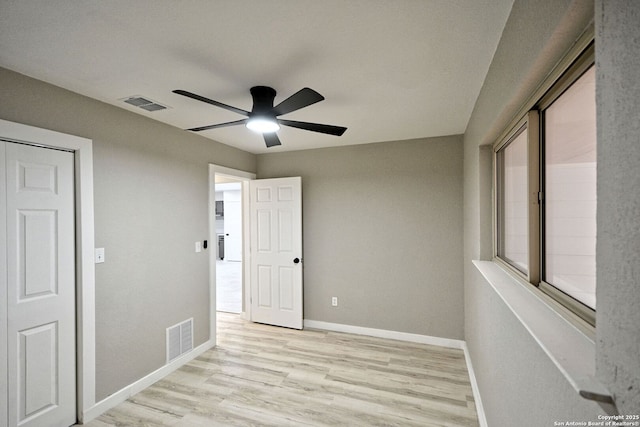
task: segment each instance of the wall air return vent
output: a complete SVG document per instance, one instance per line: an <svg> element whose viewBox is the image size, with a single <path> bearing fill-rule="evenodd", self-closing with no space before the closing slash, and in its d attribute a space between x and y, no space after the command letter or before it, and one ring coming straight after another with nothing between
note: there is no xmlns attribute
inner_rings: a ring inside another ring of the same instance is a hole
<svg viewBox="0 0 640 427"><path fill-rule="evenodd" d="M133 96L121 99L124 102L151 112L165 109L169 108L167 106L160 104L145 97L139 96Z"/></svg>
<svg viewBox="0 0 640 427"><path fill-rule="evenodd" d="M166 339L167 363L192 350L193 348L193 318L192 318L166 329Z"/></svg>

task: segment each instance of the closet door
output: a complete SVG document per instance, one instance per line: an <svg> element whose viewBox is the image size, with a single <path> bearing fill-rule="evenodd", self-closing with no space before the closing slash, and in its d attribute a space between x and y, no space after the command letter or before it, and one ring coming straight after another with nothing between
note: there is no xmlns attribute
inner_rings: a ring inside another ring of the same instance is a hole
<svg viewBox="0 0 640 427"><path fill-rule="evenodd" d="M2 188L3 214L1 227L6 229L3 262L6 266L3 287L5 306L3 314L6 327L7 397L6 418L10 427L69 426L76 422L76 396L75 285L74 158L73 153L1 141L4 157L3 168L6 172Z"/></svg>

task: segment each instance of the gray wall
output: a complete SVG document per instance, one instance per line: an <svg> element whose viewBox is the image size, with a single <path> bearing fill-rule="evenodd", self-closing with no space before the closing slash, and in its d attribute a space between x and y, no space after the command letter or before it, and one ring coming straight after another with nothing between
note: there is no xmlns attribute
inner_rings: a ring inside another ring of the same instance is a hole
<svg viewBox="0 0 640 427"><path fill-rule="evenodd" d="M304 315L306 319L459 339L463 338L462 239L462 145L460 136L447 137L263 155L258 156L258 178L301 175L303 187L304 278ZM330 307L331 296L339 297L339 307Z"/></svg>
<svg viewBox="0 0 640 427"><path fill-rule="evenodd" d="M255 172L255 156L174 128L144 117L73 93L4 69L0 69L0 118L92 139L94 152L95 245L106 249L106 263L96 265L96 392L98 401L165 364L165 328L188 318L194 317L195 346L201 344L209 337L208 252L194 253L194 241L208 239L208 162Z"/></svg>
<svg viewBox="0 0 640 427"><path fill-rule="evenodd" d="M594 8L591 1L536 1L516 0L464 137L465 277L465 335L472 359L489 425L495 426L518 425L547 426L556 421L596 419L604 411L596 405L579 397L494 291L471 264L471 259L489 259L491 255L491 149L485 145L492 143L536 87L594 18ZM598 133L598 206L597 289L598 297L596 362L599 379L614 393L620 413L637 414L640 407L639 388L640 300L637 279L640 275L640 201L639 197L640 127L637 121L640 73L639 31L640 5L636 2L601 1L595 6L596 38Z"/></svg>
<svg viewBox="0 0 640 427"><path fill-rule="evenodd" d="M640 410L640 119L640 2L630 0L624 1L599 0L596 5L597 111L598 143L597 278L598 311L597 316L597 362L598 376L616 396L617 406L622 414L638 414Z"/></svg>
<svg viewBox="0 0 640 427"><path fill-rule="evenodd" d="M164 328L192 316L195 320L196 346L208 337L208 286L206 253L194 254L193 242L207 237L207 166L209 162L258 173L260 178L299 175L303 177L305 274L305 318L317 320L467 340L490 425L553 425L553 421L594 417L601 410L578 396L470 262L491 257L491 151L488 147L530 94L594 16L592 2L585 0L516 0L464 137L451 137L255 156L0 68L0 118L90 138L94 141L96 245L106 248L106 263L96 267L97 398L102 399L164 364ZM640 98L639 3L633 1L599 0L596 7L598 119L598 299L597 358L598 376L615 394L621 413L637 413L640 407L639 350L640 203L638 102ZM339 296L339 308L330 307L330 296Z"/></svg>

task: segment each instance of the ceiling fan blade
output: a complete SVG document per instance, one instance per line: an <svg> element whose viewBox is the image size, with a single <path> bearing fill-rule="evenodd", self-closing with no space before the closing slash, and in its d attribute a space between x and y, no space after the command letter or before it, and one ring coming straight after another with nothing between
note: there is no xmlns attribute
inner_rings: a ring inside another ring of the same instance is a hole
<svg viewBox="0 0 640 427"><path fill-rule="evenodd" d="M243 119L241 120L235 121L218 124L211 125L193 128L187 129L187 130L195 132L201 131L218 128L231 126L245 124L247 123L249 119Z"/></svg>
<svg viewBox="0 0 640 427"><path fill-rule="evenodd" d="M281 143L276 133L274 132L272 133L263 133L263 135L267 148L271 147L281 145Z"/></svg>
<svg viewBox="0 0 640 427"><path fill-rule="evenodd" d="M322 95L310 88L303 88L274 107L275 116L283 115L308 106L323 100L325 99Z"/></svg>
<svg viewBox="0 0 640 427"><path fill-rule="evenodd" d="M328 125L315 123L303 122L280 119L277 121L282 125L288 126L305 130L327 134L338 136L341 136L348 128L338 126Z"/></svg>
<svg viewBox="0 0 640 427"><path fill-rule="evenodd" d="M207 103L245 116L249 116L249 112L214 100L183 90L173 90L173 94L174 93Z"/></svg>

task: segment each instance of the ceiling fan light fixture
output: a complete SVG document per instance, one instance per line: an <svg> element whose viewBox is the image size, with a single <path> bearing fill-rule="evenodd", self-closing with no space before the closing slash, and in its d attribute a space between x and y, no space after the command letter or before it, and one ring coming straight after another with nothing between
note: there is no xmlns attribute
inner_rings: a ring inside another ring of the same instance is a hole
<svg viewBox="0 0 640 427"><path fill-rule="evenodd" d="M341 136L348 128L323 124L282 119L278 117L312 105L325 99L324 97L312 89L305 87L278 104L274 106L276 92L273 88L265 86L254 86L250 90L253 100L253 105L251 111L241 109L180 89L173 90L173 93L190 98L228 110L244 116L244 119L187 129L187 130L195 132L243 124L249 129L261 134L267 147L272 147L282 145L277 133L281 125L308 131L337 136Z"/></svg>
<svg viewBox="0 0 640 427"><path fill-rule="evenodd" d="M272 118L256 117L251 119L246 123L246 127L251 130L262 134L267 133L272 133L278 131L280 127L276 120Z"/></svg>

